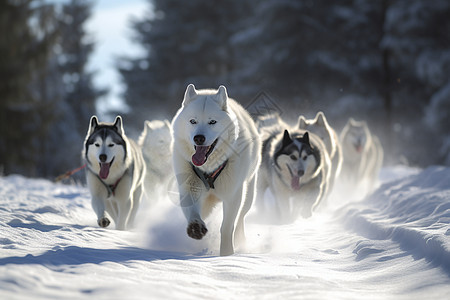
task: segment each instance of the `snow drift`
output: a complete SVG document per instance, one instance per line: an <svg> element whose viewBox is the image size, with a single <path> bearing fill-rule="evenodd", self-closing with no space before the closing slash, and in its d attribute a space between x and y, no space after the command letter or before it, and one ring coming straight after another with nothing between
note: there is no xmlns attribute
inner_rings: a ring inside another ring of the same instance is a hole
<svg viewBox="0 0 450 300"><path fill-rule="evenodd" d="M131 299L167 298L176 299L218 298L231 299L241 298L326 299L409 299L413 298L442 299L450 294L450 168L432 167L422 170L400 167L382 169L381 186L373 193L361 201L338 200L308 219L289 225L277 226L251 222L256 217L251 215L247 224L248 247L229 257L218 257L218 228L220 221L209 220L209 234L200 242L189 239L185 233L185 221L180 209L171 201L162 199L156 206L144 205L138 219L140 224L132 231L119 231L97 227L95 215L90 206L90 197L86 188L81 186L56 184L40 179L28 179L17 175L0 178L0 299Z"/></svg>

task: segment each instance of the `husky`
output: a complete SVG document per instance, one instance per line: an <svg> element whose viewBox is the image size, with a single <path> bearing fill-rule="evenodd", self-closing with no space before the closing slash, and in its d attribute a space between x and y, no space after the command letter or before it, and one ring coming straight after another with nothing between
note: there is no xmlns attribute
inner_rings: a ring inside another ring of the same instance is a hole
<svg viewBox="0 0 450 300"><path fill-rule="evenodd" d="M321 139L311 132L297 129L286 130L277 126L268 130L272 131L269 137L263 141L262 154L263 161L260 167L258 175L258 194L261 202L267 187L275 199L276 217L280 223L290 223L295 221L300 214L303 218L311 217L313 211L326 196L330 179L331 163L325 146ZM264 209L263 214L267 214L267 209Z"/></svg>
<svg viewBox="0 0 450 300"><path fill-rule="evenodd" d="M126 137L122 124L122 118L117 116L114 123L99 123L96 116L92 116L90 120L89 127L85 141L82 155L87 167L86 176L87 182L92 198L92 206L97 216L97 222L100 227L106 227L110 225L110 216L115 224L117 230L124 230L130 228L134 221L143 193L143 184L145 176L145 166L142 154L138 146L131 140Z"/></svg>
<svg viewBox="0 0 450 300"><path fill-rule="evenodd" d="M276 113L272 114L264 114L256 117L256 125L259 132L261 134L269 133L270 130L265 130L268 129L277 127L280 128L287 128L288 126L281 118L279 114Z"/></svg>
<svg viewBox="0 0 450 300"><path fill-rule="evenodd" d="M251 207L255 195L257 171L261 158L261 142L253 120L245 109L234 100L229 98L225 87L221 86L217 90L196 90L194 85L190 84L186 89L182 105L172 120L173 136L173 165L180 195L180 203L187 221L187 235L194 239L202 239L208 231L203 220L210 214L217 201L223 202L223 217L221 229L220 255L230 255L234 253L236 244L245 242L244 225L244 218Z"/></svg>
<svg viewBox="0 0 450 300"><path fill-rule="evenodd" d="M356 121L352 118L350 118L340 134L340 139L343 151L344 160L341 177L344 183L365 188L367 192L371 192L377 180L378 175L382 165L383 157L383 150L378 138L374 135L371 134L366 122L362 121Z"/></svg>
<svg viewBox="0 0 450 300"><path fill-rule="evenodd" d="M333 188L335 180L339 175L341 171L343 160L343 156L338 136L336 132L329 124L323 112L319 111L316 115L314 119L307 120L304 116L299 116L297 126L299 129L306 130L315 134L322 140L325 146L329 156L331 163L331 171L329 187L329 192L331 192Z"/></svg>
<svg viewBox="0 0 450 300"><path fill-rule="evenodd" d="M145 121L144 129L138 141L138 145L140 146L146 166L145 191L150 203L155 203L165 188L167 189L168 182L172 177L173 170L172 163L172 135L170 122L167 120L154 120L152 121Z"/></svg>

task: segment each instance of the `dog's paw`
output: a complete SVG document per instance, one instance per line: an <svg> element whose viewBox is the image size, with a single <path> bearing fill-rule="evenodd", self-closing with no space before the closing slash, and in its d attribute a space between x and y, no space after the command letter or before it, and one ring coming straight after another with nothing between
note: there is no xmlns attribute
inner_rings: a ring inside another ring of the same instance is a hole
<svg viewBox="0 0 450 300"><path fill-rule="evenodd" d="M311 207L310 209L309 207L307 208L302 209L300 213L303 218L310 218L312 215Z"/></svg>
<svg viewBox="0 0 450 300"><path fill-rule="evenodd" d="M110 220L108 218L104 217L102 219L101 217L98 221L98 225L103 228L105 228L109 226L110 224Z"/></svg>
<svg viewBox="0 0 450 300"><path fill-rule="evenodd" d="M197 220L190 223L187 228L187 232L188 236L194 239L200 240L201 239L205 236L208 230L207 229L205 225L199 221L198 222Z"/></svg>

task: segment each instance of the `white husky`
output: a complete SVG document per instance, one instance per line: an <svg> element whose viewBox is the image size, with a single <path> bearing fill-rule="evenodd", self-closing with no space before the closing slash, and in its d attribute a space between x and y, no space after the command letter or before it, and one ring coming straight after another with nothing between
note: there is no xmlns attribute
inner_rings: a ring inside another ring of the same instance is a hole
<svg viewBox="0 0 450 300"><path fill-rule="evenodd" d="M263 159L258 176L258 199L260 211L263 215L267 215L267 207L264 201L264 194L267 188L272 192L277 210L276 215L277 221L281 223L289 223L295 221L299 215L305 218L310 217L317 206L326 196L330 177L330 160L324 144L315 134L297 129L289 130L276 126L272 128L265 128L273 132L264 140L262 149ZM269 212L268 217L274 216Z"/></svg>
<svg viewBox="0 0 450 300"><path fill-rule="evenodd" d="M329 124L323 112L319 111L314 119L307 120L302 116L299 117L297 126L301 129L306 130L315 134L322 140L325 145L328 152L331 163L331 172L329 188L329 192L331 192L333 188L335 180L339 175L341 171L343 160L343 156L338 136L333 128Z"/></svg>
<svg viewBox="0 0 450 300"><path fill-rule="evenodd" d="M170 123L168 120L161 121L159 120L154 120L152 121L145 121L144 129L138 141L138 144L141 148L146 166L145 191L150 203L154 203L164 190L167 189L168 180L172 177L173 170L172 163L172 135Z"/></svg>
<svg viewBox="0 0 450 300"><path fill-rule="evenodd" d="M209 215L217 201L223 201L223 218L221 229L220 255L229 255L234 253L234 240L238 243L245 241L244 228L244 217L251 207L255 194L257 170L261 159L261 143L254 122L244 108L228 96L225 86L220 86L218 90L197 90L191 83L186 90L182 106L174 117L172 124L174 138L173 149L173 164L180 194L180 203L188 223L187 233L191 238L200 239L208 232L203 219Z"/></svg>
<svg viewBox="0 0 450 300"><path fill-rule="evenodd" d="M110 223L109 216L113 219L117 229L124 230L132 226L143 194L143 183L145 175L145 167L141 151L133 141L128 139L125 135L120 115L116 118L114 123L98 123L98 118L94 115L91 119L85 142L82 156L86 163L87 167L86 176L88 185L92 198L92 206L97 216L98 225L102 227L107 227Z"/></svg>
<svg viewBox="0 0 450 300"><path fill-rule="evenodd" d="M371 134L366 122L358 122L351 118L349 120L341 132L340 139L343 151L344 161L341 176L343 182L355 186L363 187L364 191L363 194L372 190L377 180L378 175L382 165L383 157L383 149L377 137Z"/></svg>

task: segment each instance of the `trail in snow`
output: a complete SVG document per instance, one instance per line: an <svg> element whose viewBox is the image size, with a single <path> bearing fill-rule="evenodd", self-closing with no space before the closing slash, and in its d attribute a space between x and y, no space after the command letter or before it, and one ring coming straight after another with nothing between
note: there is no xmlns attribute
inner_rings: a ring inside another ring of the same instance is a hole
<svg viewBox="0 0 450 300"><path fill-rule="evenodd" d="M247 221L248 247L229 257L218 257L220 221L211 219L207 223L210 230L204 240L199 242L188 238L185 233L186 222L179 207L166 199L153 207L144 205L138 217L139 224L132 232L98 228L90 203L90 197L86 187L57 184L44 180L12 176L0 178L0 299L86 299L213 298L234 299L238 298L389 299L410 299L415 298L442 299L450 294L450 168L432 167L422 170L396 167L383 169L381 177L383 182L375 192L363 200L337 200L308 219L290 225L276 226ZM220 220L220 210L214 215Z"/></svg>

